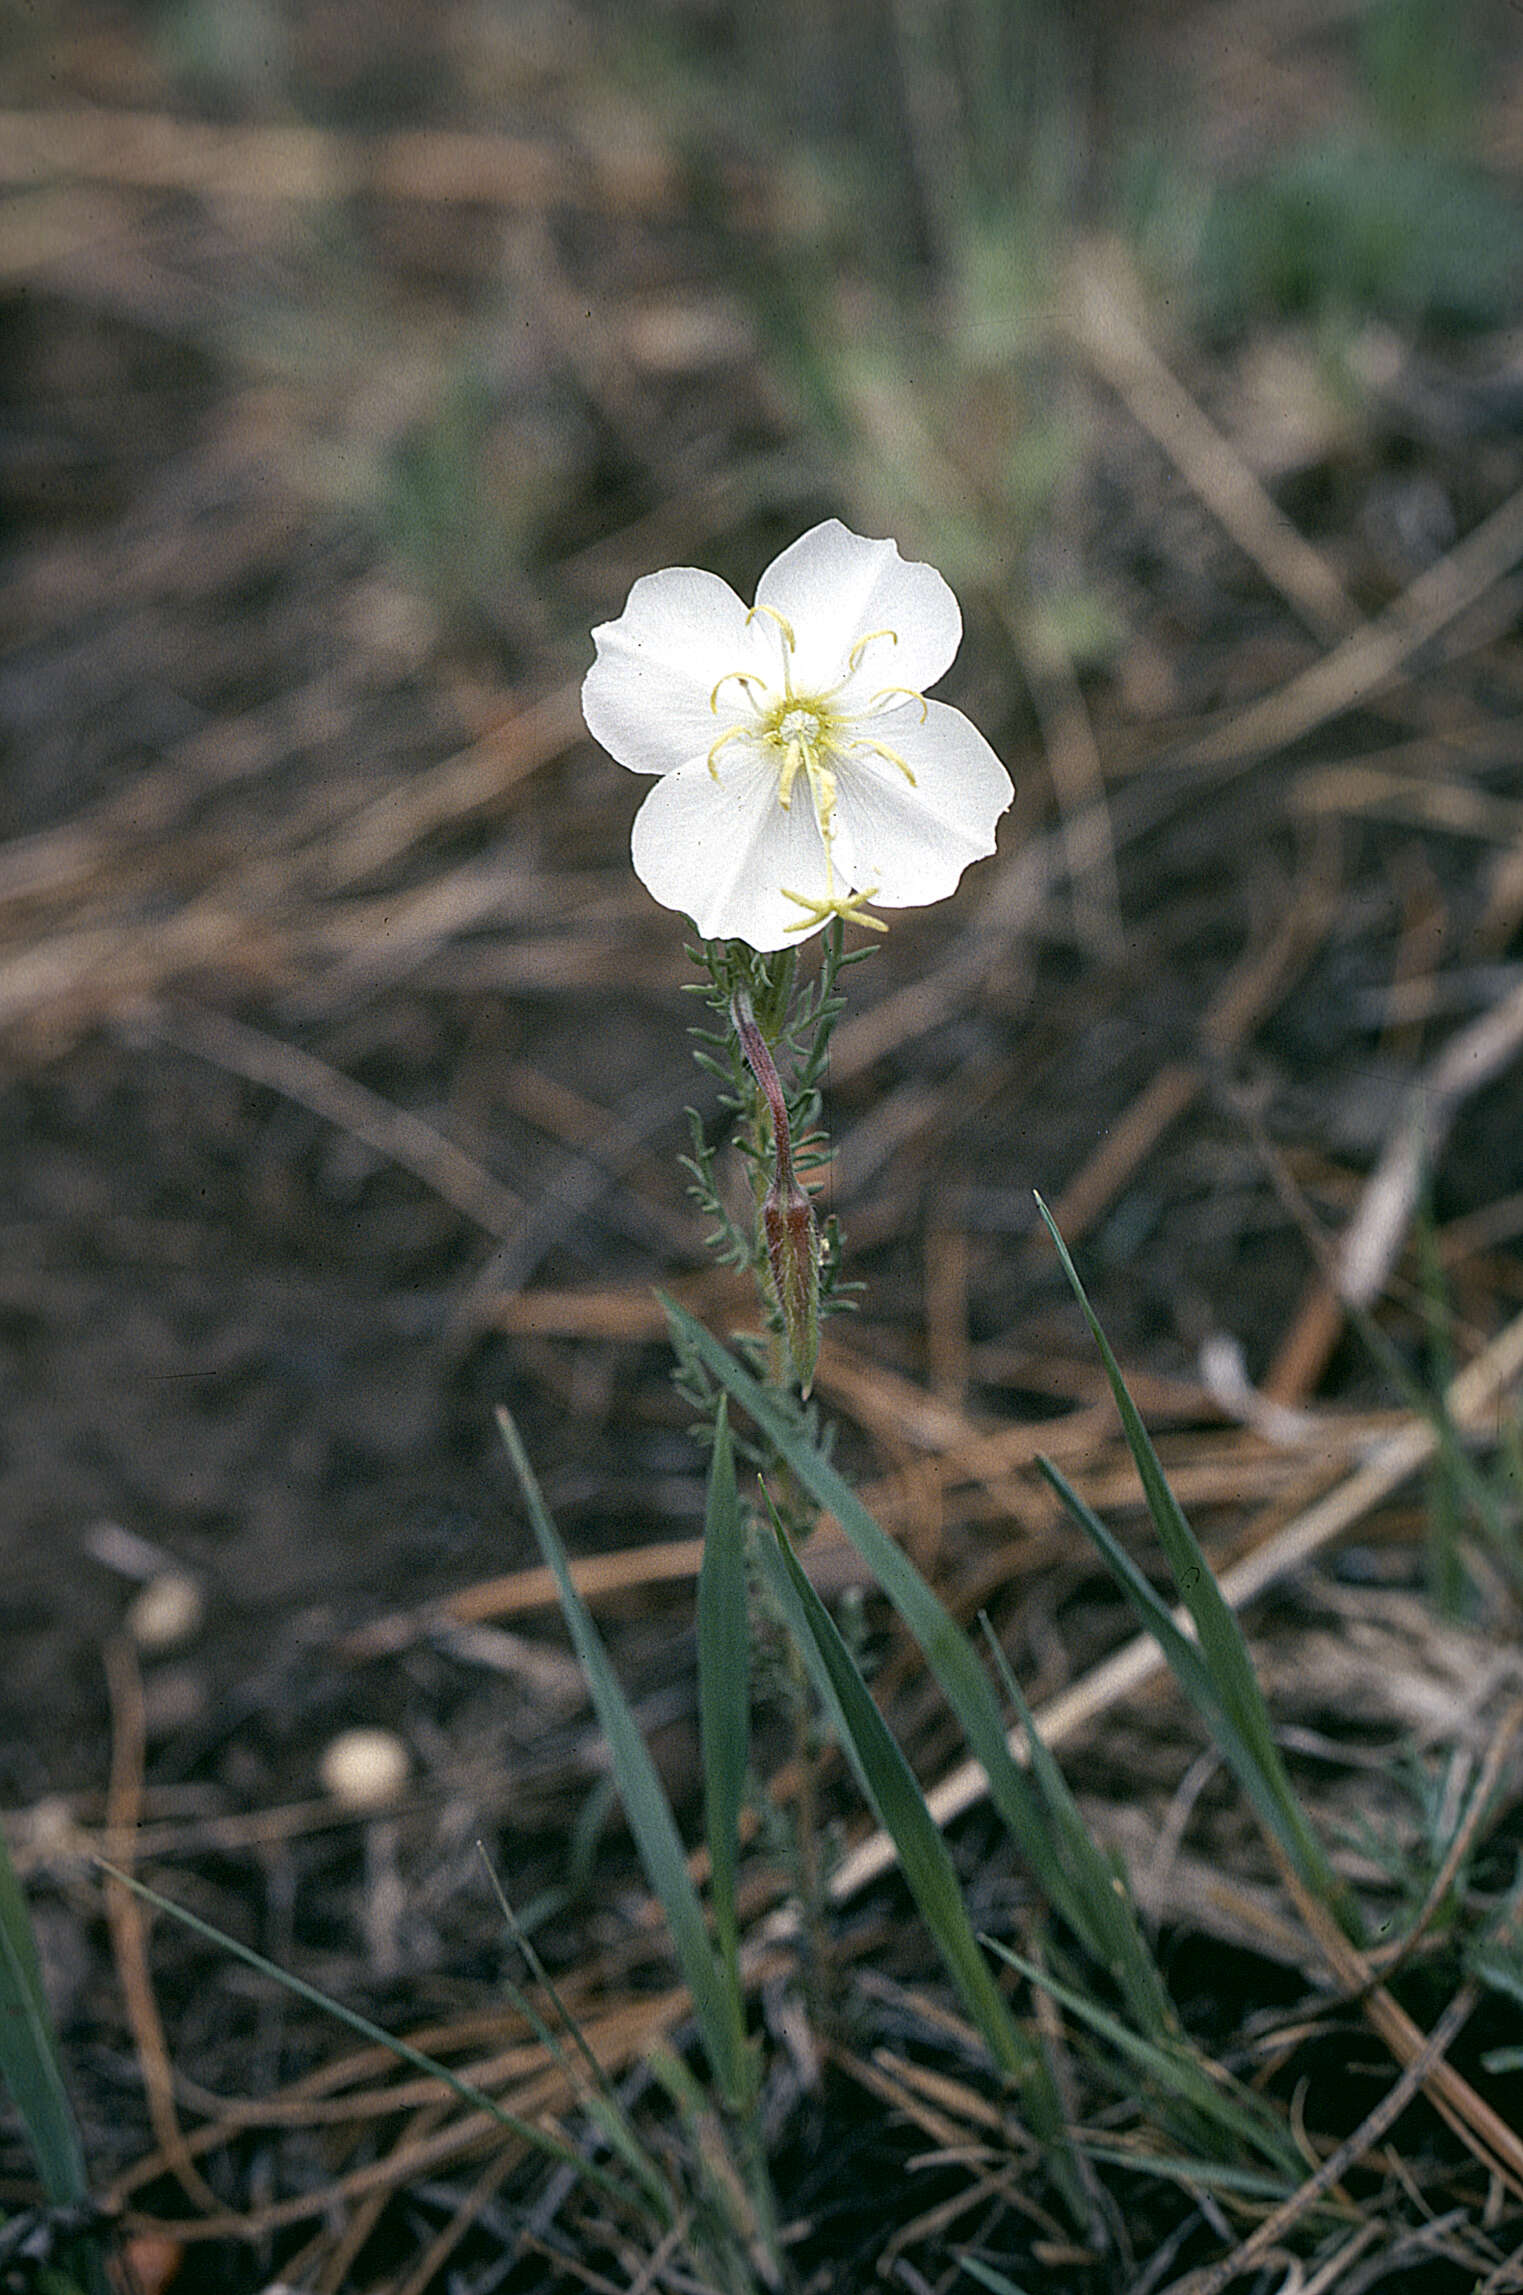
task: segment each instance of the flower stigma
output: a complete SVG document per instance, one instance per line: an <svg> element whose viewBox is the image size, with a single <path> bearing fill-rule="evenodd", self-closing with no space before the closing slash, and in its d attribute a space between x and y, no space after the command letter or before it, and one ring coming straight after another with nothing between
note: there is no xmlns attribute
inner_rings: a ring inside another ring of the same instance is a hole
<svg viewBox="0 0 1523 2295"><path fill-rule="evenodd" d="M831 890L821 899L797 893L786 887L779 887L783 898L797 905L804 912L798 920L785 928L791 935L811 932L832 918L862 926L882 934L888 931L887 922L868 913L865 904L876 897L877 889L875 885L853 894L837 895ZM827 870L830 864L827 847Z"/></svg>

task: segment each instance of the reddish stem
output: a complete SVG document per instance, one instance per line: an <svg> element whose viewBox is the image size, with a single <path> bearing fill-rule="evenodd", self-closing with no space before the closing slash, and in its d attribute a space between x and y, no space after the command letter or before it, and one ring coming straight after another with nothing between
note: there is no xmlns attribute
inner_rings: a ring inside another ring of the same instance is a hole
<svg viewBox="0 0 1523 2295"><path fill-rule="evenodd" d="M785 1195L791 1193L796 1185L792 1160L790 1128L785 1095L769 1048L756 1021L749 993L744 987L737 987L732 995L731 1016L745 1058L768 1105L774 1134L778 1190Z"/></svg>

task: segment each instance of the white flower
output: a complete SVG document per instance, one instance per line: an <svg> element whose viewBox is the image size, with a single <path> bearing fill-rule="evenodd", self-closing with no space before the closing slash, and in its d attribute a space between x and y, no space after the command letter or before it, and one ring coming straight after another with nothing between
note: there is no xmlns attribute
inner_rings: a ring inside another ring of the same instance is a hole
<svg viewBox="0 0 1523 2295"><path fill-rule="evenodd" d="M759 950L779 949L838 915L885 929L861 910L865 901L891 908L926 904L951 894L968 863L995 850L995 823L1014 793L1004 766L966 717L923 693L952 663L962 632L954 594L934 567L901 559L893 541L865 539L830 519L801 536L763 573L752 609L712 573L673 568L637 580L621 617L593 631L598 656L583 685L583 713L592 736L629 770L661 776L634 821L633 866L656 900L691 917L704 939L740 938Z"/></svg>

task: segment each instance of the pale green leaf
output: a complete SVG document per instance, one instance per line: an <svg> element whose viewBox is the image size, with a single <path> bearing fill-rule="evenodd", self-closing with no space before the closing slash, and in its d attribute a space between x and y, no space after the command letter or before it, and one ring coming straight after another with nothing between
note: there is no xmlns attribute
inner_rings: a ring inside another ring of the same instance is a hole
<svg viewBox="0 0 1523 2295"><path fill-rule="evenodd" d="M806 1655L812 1654L829 1681L844 1733L844 1746L882 1826L894 1842L906 1882L949 1971L996 2061L1026 2085L1037 2132L1054 2139L1061 2128L1061 2116L1040 2054L1015 2023L971 1927L951 1859L915 1777L865 1686L840 1634L774 1518L776 1545L763 1549L765 1573Z"/></svg>
<svg viewBox="0 0 1523 2295"><path fill-rule="evenodd" d="M747 2075L745 2060L736 2043L736 2022L729 1989L711 1943L672 1813L654 1766L584 1601L574 1586L567 1558L511 1416L500 1408L497 1420L516 1473L540 1551L556 1582L560 1604L606 1740L624 1808L647 1881L663 1909L679 1968L692 1996L696 2016L717 2078L737 2107L745 2099Z"/></svg>
<svg viewBox="0 0 1523 2295"><path fill-rule="evenodd" d="M1273 1809L1275 1829L1309 1886L1346 1924L1356 1919L1348 1892L1335 1873L1294 1792L1274 1738L1271 1721L1241 1629L1172 1490L1072 1260L1048 1208L1038 1194L1036 1200L1102 1360L1154 1526L1180 1596L1195 1626L1201 1660L1209 1677L1214 1713L1229 1722L1236 1741L1235 1768L1244 1755L1256 1779L1255 1805ZM1179 1636L1164 1645L1174 1666ZM1156 1633L1156 1606L1148 1621Z"/></svg>

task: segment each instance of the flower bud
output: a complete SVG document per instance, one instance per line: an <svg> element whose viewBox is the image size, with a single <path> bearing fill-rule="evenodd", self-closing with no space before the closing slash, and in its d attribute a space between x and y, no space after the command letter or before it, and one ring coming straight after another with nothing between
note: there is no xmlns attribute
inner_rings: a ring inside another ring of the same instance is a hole
<svg viewBox="0 0 1523 2295"><path fill-rule="evenodd" d="M772 1289L783 1320L789 1353L805 1399L810 1394L819 1348L819 1238L810 1197L789 1170L785 1180L780 1172L766 1191L761 1216Z"/></svg>

